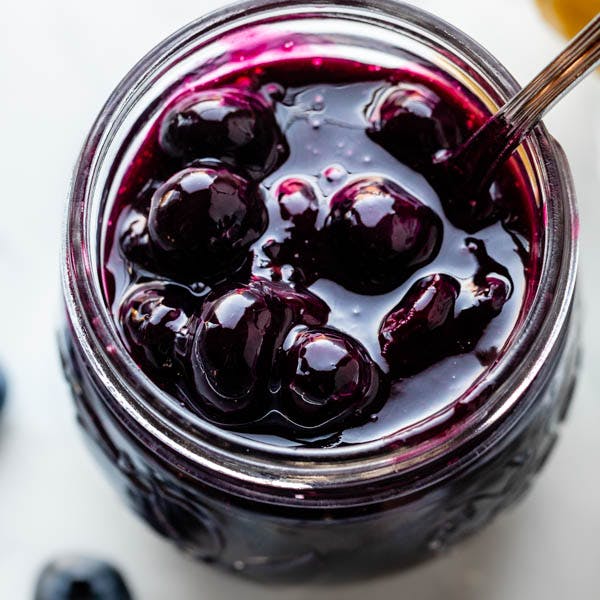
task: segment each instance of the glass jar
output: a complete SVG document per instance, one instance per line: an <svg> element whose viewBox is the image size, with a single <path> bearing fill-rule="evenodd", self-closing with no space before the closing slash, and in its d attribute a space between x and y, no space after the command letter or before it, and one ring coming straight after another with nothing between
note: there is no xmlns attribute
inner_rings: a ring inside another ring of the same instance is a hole
<svg viewBox="0 0 600 600"><path fill-rule="evenodd" d="M401 433L366 443L331 449L279 447L220 430L184 410L144 375L124 348L103 297L100 277L102 233L111 183L116 179L128 137L143 112L185 74L199 68L223 68L225 42L230 39L252 41L247 28L260 25L262 52L294 32L337 53L359 52L362 57L376 51L390 62L407 51L423 57L474 94L493 112L519 87L503 66L472 40L443 21L411 6L385 0L363 1L356 0L287 2L245 2L195 21L156 47L123 79L102 110L84 146L75 171L68 210L62 265L67 320L60 340L65 371L73 391L79 420L94 450L131 506L159 532L195 557L254 578L272 581L362 577L403 567L436 555L457 541L480 528L524 493L551 451L574 388L577 361L576 312L573 305L576 270L577 219L570 171L560 148L541 125L525 140L518 157L535 193L541 261L538 289L501 359L460 399L466 405L475 398L479 407L430 439L414 438L410 445Z"/></svg>

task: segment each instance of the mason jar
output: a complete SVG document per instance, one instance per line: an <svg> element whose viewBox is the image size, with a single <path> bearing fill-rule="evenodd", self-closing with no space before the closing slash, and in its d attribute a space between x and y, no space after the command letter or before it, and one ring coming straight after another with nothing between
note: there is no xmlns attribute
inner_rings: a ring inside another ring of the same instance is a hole
<svg viewBox="0 0 600 600"><path fill-rule="evenodd" d="M306 36L313 48L338 56L378 52L390 62L409 51L458 83L493 112L517 91L518 85L504 67L481 46L443 21L415 7L385 0L252 1L234 5L202 18L175 33L144 57L114 90L90 132L76 166L69 199L62 262L66 321L60 337L62 356L75 401L78 419L92 448L125 500L156 530L192 556L231 571L267 581L297 581L360 578L403 567L433 557L479 529L525 493L553 447L573 393L577 367L577 307L574 302L577 250L577 217L570 171L562 151L541 124L525 141L516 156L533 189L540 271L538 284L498 362L453 407L478 406L432 437L407 439L402 432L378 440L335 448L282 447L221 429L184 410L142 372L124 347L102 292L100 251L111 187L133 130L144 112L185 75L201 67L219 68L227 41L251 39L246 33L260 28L263 52L280 43L290 32Z"/></svg>

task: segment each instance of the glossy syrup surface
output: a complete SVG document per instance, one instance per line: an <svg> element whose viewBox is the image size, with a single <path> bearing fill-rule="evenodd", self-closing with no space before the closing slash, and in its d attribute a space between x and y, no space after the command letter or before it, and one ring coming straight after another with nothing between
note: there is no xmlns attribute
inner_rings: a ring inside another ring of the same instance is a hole
<svg viewBox="0 0 600 600"><path fill-rule="evenodd" d="M125 343L145 374L190 411L215 424L271 443L331 446L369 441L403 430L420 437L432 435L477 407L464 405L460 399L500 357L534 291L539 257L533 192L516 158L506 163L487 193L477 200L444 197L444 188L427 183L434 153L456 147L486 119L485 109L455 82L422 65L393 70L357 61L320 57L263 63L197 88L187 83L170 95L143 135L133 132L132 158L110 208L102 273L107 298Z"/></svg>

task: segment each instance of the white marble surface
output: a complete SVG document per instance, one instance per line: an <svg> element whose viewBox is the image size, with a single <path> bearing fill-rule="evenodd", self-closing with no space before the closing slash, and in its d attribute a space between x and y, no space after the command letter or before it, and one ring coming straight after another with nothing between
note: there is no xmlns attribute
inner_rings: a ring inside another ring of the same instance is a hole
<svg viewBox="0 0 600 600"><path fill-rule="evenodd" d="M596 233L600 222L600 109L600 78L589 80L555 109L546 122L569 154L580 198L582 233L581 287L586 308L584 335L586 355L574 409L557 451L527 501L484 532L439 561L404 574L348 588L311 589L300 587L267 589L221 575L185 559L134 518L119 501L85 449L73 419L73 410L61 376L55 344L55 330L59 308L58 249L63 208L72 165L86 131L107 95L129 67L162 37L222 2L110 0L99 2L25 0L3 3L0 24L0 280L4 283L0 301L0 358L10 377L10 398L0 431L0 599L30 599L35 575L43 561L64 551L88 552L111 558L124 568L138 597L144 600L319 598L352 600L362 598L428 600L584 599L598 597L600 509L600 406L598 402L600 347L600 236ZM483 43L524 82L560 47L561 40L540 20L530 0L423 0L417 4L445 17Z"/></svg>

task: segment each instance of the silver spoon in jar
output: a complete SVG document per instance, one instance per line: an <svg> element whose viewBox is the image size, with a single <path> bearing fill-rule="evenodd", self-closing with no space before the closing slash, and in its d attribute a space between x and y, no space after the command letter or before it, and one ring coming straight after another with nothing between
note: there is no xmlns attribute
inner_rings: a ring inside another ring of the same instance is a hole
<svg viewBox="0 0 600 600"><path fill-rule="evenodd" d="M463 208L465 200L473 208L476 204L475 198L489 185L496 170L517 147L548 111L600 63L600 12L590 23L575 36L561 53L464 143L455 150L442 150L435 157L431 175L432 184L451 202L456 200Z"/></svg>

